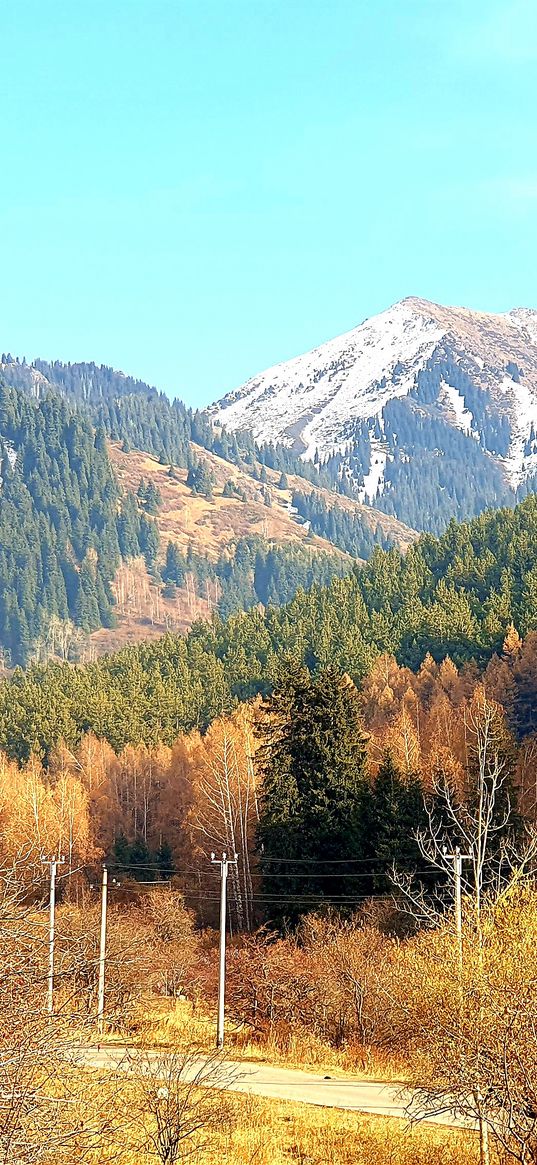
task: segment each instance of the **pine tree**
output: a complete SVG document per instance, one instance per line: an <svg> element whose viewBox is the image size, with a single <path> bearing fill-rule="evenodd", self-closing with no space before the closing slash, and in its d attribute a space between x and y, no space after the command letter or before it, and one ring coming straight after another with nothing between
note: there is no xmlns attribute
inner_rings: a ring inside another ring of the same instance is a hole
<svg viewBox="0 0 537 1165"><path fill-rule="evenodd" d="M146 510L148 514L155 515L162 503L162 496L160 491L153 481L150 481L146 487L144 501Z"/></svg>
<svg viewBox="0 0 537 1165"><path fill-rule="evenodd" d="M121 553L124 558L135 557L140 553L139 537L140 533L140 518L134 494L128 492L123 500L120 513L117 522L118 537Z"/></svg>
<svg viewBox="0 0 537 1165"><path fill-rule="evenodd" d="M153 571L158 553L160 541L158 528L155 522L144 514L142 514L140 519L139 542L140 549L144 557L148 570Z"/></svg>
<svg viewBox="0 0 537 1165"><path fill-rule="evenodd" d="M359 712L358 693L349 678L334 668L329 668L313 680L307 668L291 664L272 698L265 703L261 727L262 809L258 837L262 852L263 887L268 896L286 899L273 904L272 917L295 919L300 912L320 901L331 901L350 906L356 887L338 863L355 861L363 851L363 794L366 777L366 750ZM320 877L318 863L338 862L333 869L328 863L321 867L323 872L336 875L329 879ZM285 862L305 861L299 877L296 867Z"/></svg>
<svg viewBox="0 0 537 1165"><path fill-rule="evenodd" d="M392 867L411 872L421 866L419 847L415 839L416 830L426 826L426 816L422 786L416 774L404 776L396 765L391 750L386 750L371 789L367 791L365 800L368 824L367 831L367 846L372 862L378 871L372 880L371 891L389 893L393 887L389 874Z"/></svg>
<svg viewBox="0 0 537 1165"><path fill-rule="evenodd" d="M155 858L155 863L158 868L160 876L164 878L169 878L174 874L175 868L171 846L166 840L162 840L157 851Z"/></svg>

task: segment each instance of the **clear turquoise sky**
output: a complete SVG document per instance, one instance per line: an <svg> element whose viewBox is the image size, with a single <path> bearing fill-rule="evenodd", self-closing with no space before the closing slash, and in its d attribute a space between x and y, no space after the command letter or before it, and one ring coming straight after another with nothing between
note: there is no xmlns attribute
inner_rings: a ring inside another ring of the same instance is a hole
<svg viewBox="0 0 537 1165"><path fill-rule="evenodd" d="M1 348L31 358L96 359L138 375L195 404L205 404L271 363L290 357L336 334L409 293L492 311L537 304L537 0L0 0L0 98Z"/></svg>

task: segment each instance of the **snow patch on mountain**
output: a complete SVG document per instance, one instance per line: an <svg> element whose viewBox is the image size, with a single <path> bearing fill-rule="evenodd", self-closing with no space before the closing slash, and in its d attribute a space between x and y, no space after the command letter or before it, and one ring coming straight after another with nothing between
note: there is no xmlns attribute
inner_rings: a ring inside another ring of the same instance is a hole
<svg viewBox="0 0 537 1165"><path fill-rule="evenodd" d="M0 435L0 445L7 458L12 471L14 471L17 460L17 452L12 441ZM3 478L0 474L0 489L3 484Z"/></svg>
<svg viewBox="0 0 537 1165"><path fill-rule="evenodd" d="M3 439L3 443L5 450L11 469L14 470L16 464L17 458L17 452L14 447L13 442L5 439Z"/></svg>
<svg viewBox="0 0 537 1165"><path fill-rule="evenodd" d="M532 426L537 432L537 397L525 385L507 376L502 380L501 389L510 408L511 438L508 456L504 460L505 473L510 483L515 489L528 474L537 471L537 453L526 454L525 450L530 436Z"/></svg>
<svg viewBox="0 0 537 1165"><path fill-rule="evenodd" d="M388 458L388 448L377 439L371 437L371 455L370 470L364 477L364 484L358 491L359 500L371 504L383 493L385 482L385 470Z"/></svg>
<svg viewBox="0 0 537 1165"><path fill-rule="evenodd" d="M448 406L455 424L460 429L468 435L476 436L475 432L472 432L474 418L472 413L467 407L463 396L456 388L444 381L441 381L439 396L439 400L443 403Z"/></svg>

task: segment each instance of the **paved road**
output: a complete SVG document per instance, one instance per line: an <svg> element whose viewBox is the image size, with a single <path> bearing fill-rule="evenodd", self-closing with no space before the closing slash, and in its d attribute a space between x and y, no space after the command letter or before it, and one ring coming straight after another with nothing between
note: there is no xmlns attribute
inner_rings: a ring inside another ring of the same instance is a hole
<svg viewBox="0 0 537 1165"><path fill-rule="evenodd" d="M412 1092L399 1086L334 1076L317 1075L296 1069L248 1062L222 1061L218 1069L218 1086L224 1088L274 1099L299 1101L305 1103L404 1119L425 1120L450 1126L461 1126L466 1123L448 1108L441 1113L427 1114L419 1110ZM154 1064L156 1072L165 1051L140 1052L136 1049L112 1046L79 1048L73 1055L77 1062L91 1067L130 1071L136 1070L136 1061L142 1057L146 1065ZM191 1080L201 1068L200 1082L204 1083L202 1061L189 1065L187 1075Z"/></svg>

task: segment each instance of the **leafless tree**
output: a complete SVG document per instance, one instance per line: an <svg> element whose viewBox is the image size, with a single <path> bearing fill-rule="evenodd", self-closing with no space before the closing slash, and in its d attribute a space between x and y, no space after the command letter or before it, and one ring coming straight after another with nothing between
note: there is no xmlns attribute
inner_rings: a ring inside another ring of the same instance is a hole
<svg viewBox="0 0 537 1165"><path fill-rule="evenodd" d="M496 981L488 975L485 918L490 926L490 910L525 880L534 867L537 850L537 836L531 830L521 842L514 835L509 784L510 759L505 730L498 706L481 693L465 719L468 786L463 790L453 787L442 773L436 775L428 811L428 828L416 836L425 861L443 875L443 885L433 894L427 894L423 885L394 871L394 882L418 921L437 928L442 919L445 932L451 926L456 960L452 969L452 997L455 1007L440 1013L440 1024L444 1023L444 1057L436 1061L441 1079L420 1090L425 1111L432 1112L450 1096L458 1110L479 1123L481 1165L489 1165L489 1129L496 1136L506 1113L505 1091L490 1082L491 1051L490 1046L491 1019L490 996ZM446 913L447 899L454 894L454 869L451 853L456 844L465 855L464 900L466 923L454 926ZM431 1047L438 1046L431 1032ZM447 1048L454 1048L454 1056L447 1055Z"/></svg>
<svg viewBox="0 0 537 1165"><path fill-rule="evenodd" d="M130 1111L138 1150L152 1153L163 1165L174 1165L212 1147L220 1131L230 1123L232 1107L226 1091L237 1079L237 1072L223 1061L218 1051L208 1055L192 1045L186 1051L173 1051L151 1056L147 1054L132 1061L132 1069L136 1074L136 1090Z"/></svg>
<svg viewBox="0 0 537 1165"><path fill-rule="evenodd" d="M74 996L58 992L58 1008L51 1017L46 1010L48 931L46 915L34 897L37 888L20 862L0 871L0 972L4 986L0 1032L0 1161L5 1165L70 1164L74 1160L80 1161L100 1146L110 1118L103 1115L102 1102L107 1090L97 1092L90 1081L81 1079L69 1064L69 1053L84 1026Z"/></svg>
<svg viewBox="0 0 537 1165"><path fill-rule="evenodd" d="M251 729L247 723L240 724L233 720L216 720L205 740L205 749L200 772L198 802L194 820L196 832L214 850L224 850L229 854L239 853L239 859L229 870L230 902L238 931L251 930L253 926L253 877L251 863L252 836L258 816L254 770L252 760Z"/></svg>
<svg viewBox="0 0 537 1165"><path fill-rule="evenodd" d="M442 876L431 892L413 876L393 870L392 877L403 904L420 924L438 925L454 895L454 868L451 853L456 845L465 856L462 878L462 890L475 921L476 933L481 934L481 914L484 901L499 896L506 884L525 877L533 868L537 854L537 832L527 828L523 836L516 838L512 825L509 754L506 749L498 705L483 697L476 707L465 714L465 731L469 761L467 787L461 791L441 771L432 775L432 796L426 800L427 826L415 835L426 864Z"/></svg>

